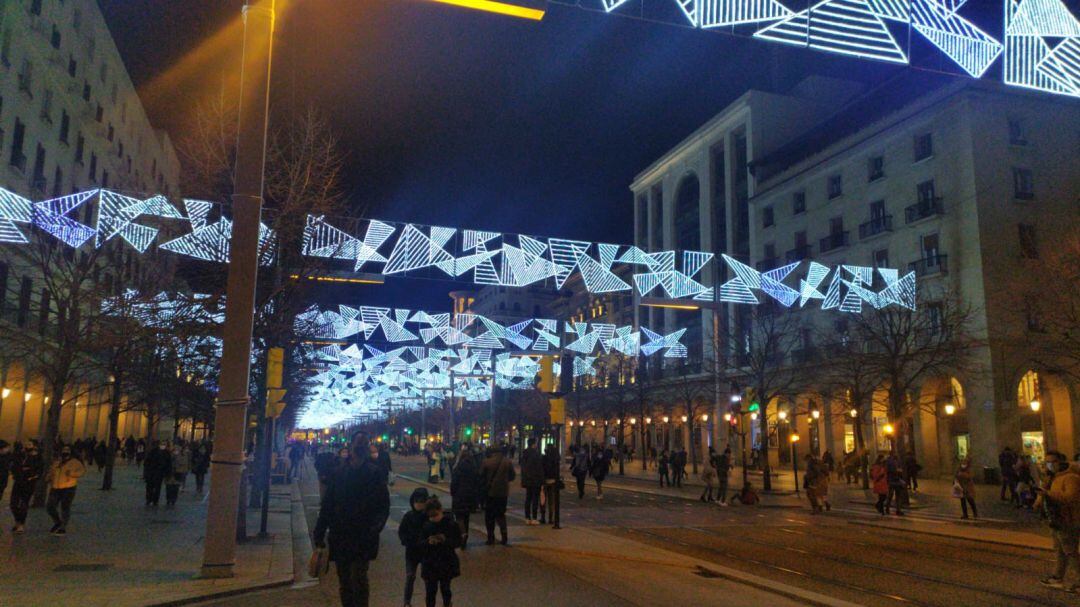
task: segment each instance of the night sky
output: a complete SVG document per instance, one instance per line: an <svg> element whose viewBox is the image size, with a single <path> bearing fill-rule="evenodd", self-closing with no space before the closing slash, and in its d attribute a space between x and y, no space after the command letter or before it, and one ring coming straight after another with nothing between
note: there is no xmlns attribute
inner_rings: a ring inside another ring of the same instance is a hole
<svg viewBox="0 0 1080 607"><path fill-rule="evenodd" d="M281 33L275 51L274 107L280 112L312 104L332 119L348 155L350 200L367 215L392 220L623 243L632 241L632 200L628 187L636 174L750 87L784 90L809 73L880 80L903 68L792 49L749 39L553 5L542 23L524 21L415 0L290 0L279 19ZM238 62L239 28L227 26L238 19L240 0L100 0L114 37L153 122L178 137L195 101L221 88L222 73ZM368 303L444 308L452 282L383 286L375 296L359 295ZM210 56L186 62L195 66L175 77L161 78L203 42L222 30L230 32ZM659 0L649 0L660 17Z"/></svg>

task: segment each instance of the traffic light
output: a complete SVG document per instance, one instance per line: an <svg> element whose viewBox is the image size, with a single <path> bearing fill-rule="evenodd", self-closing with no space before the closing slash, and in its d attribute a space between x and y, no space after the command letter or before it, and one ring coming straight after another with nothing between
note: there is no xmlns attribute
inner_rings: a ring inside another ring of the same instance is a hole
<svg viewBox="0 0 1080 607"><path fill-rule="evenodd" d="M473 431L472 427L466 426L464 429L464 435L467 437L471 437L473 433Z"/></svg>
<svg viewBox="0 0 1080 607"><path fill-rule="evenodd" d="M760 410L760 404L756 402L752 402L748 409L749 412L755 412Z"/></svg>

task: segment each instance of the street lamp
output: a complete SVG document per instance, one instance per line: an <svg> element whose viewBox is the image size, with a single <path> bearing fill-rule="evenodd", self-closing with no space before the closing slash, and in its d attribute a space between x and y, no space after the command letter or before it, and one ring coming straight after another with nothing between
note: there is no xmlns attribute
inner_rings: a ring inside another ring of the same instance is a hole
<svg viewBox="0 0 1080 607"><path fill-rule="evenodd" d="M811 417L815 420L819 419L821 414L820 410L819 410L815 408L811 410Z"/></svg>
<svg viewBox="0 0 1080 607"><path fill-rule="evenodd" d="M1039 400L1035 399L1031 401L1030 401L1029 405L1031 409L1034 413L1039 411L1041 407L1041 403Z"/></svg>
<svg viewBox="0 0 1080 607"><path fill-rule="evenodd" d="M852 408L849 412L849 415L853 418L857 418L858 416L858 411L856 408Z"/></svg>
<svg viewBox="0 0 1080 607"><path fill-rule="evenodd" d="M952 403L944 405L944 411L947 416L951 416L955 414L956 408Z"/></svg>
<svg viewBox="0 0 1080 607"><path fill-rule="evenodd" d="M724 414L724 421L729 423L732 421L733 417L731 413L730 412Z"/></svg>
<svg viewBox="0 0 1080 607"><path fill-rule="evenodd" d="M779 420L781 421L785 421L787 417L787 411L785 410L779 410L777 414Z"/></svg>
<svg viewBox="0 0 1080 607"><path fill-rule="evenodd" d="M686 415L682 415L681 417L681 421L685 424L688 420L688 416Z"/></svg>
<svg viewBox="0 0 1080 607"><path fill-rule="evenodd" d="M796 444L801 439L797 432L792 432L789 437L791 449L793 472L795 487L795 492L798 497L799 494L798 470Z"/></svg>

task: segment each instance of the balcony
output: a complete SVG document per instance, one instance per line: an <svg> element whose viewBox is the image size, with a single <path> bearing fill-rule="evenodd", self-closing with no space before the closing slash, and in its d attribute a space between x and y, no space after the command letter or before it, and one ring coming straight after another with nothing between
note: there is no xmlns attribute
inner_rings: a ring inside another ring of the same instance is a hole
<svg viewBox="0 0 1080 607"><path fill-rule="evenodd" d="M933 197L927 199L921 200L914 205L909 206L905 208L905 219L908 224L930 217L944 214L943 202L940 197Z"/></svg>
<svg viewBox="0 0 1080 607"><path fill-rule="evenodd" d="M811 256L812 249L811 245L802 245L786 252L786 263L792 263L804 260Z"/></svg>
<svg viewBox="0 0 1080 607"><path fill-rule="evenodd" d="M848 230L831 234L828 236L820 239L819 246L820 251L824 253L844 247L848 246L849 242L849 235Z"/></svg>
<svg viewBox="0 0 1080 607"><path fill-rule="evenodd" d="M942 255L938 254L925 257L909 264L909 270L915 272L918 277L930 276L947 273L947 255Z"/></svg>
<svg viewBox="0 0 1080 607"><path fill-rule="evenodd" d="M874 218L869 221L859 225L859 238L864 239L886 232L892 232L892 215L884 215L879 217Z"/></svg>
<svg viewBox="0 0 1080 607"><path fill-rule="evenodd" d="M779 260L775 257L771 257L758 261L755 265L756 269L760 272L764 272L769 271L775 269L779 266Z"/></svg>

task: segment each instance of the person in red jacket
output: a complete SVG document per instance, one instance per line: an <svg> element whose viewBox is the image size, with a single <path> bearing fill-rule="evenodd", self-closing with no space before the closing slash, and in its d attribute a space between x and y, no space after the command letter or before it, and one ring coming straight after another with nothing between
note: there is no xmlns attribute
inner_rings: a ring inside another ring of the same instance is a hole
<svg viewBox="0 0 1080 607"><path fill-rule="evenodd" d="M870 469L869 474L873 484L872 487L874 492L877 496L877 501L874 508L882 515L886 514L885 508L888 492L888 488L887 471L885 463L885 458L883 454L879 454Z"/></svg>

